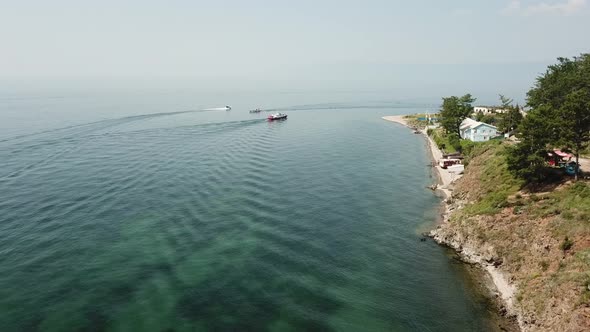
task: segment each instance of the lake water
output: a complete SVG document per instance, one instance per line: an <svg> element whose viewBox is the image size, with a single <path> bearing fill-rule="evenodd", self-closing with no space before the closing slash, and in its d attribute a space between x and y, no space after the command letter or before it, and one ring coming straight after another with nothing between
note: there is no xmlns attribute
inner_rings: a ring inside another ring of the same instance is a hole
<svg viewBox="0 0 590 332"><path fill-rule="evenodd" d="M303 331L479 331L492 329L486 303L471 293L462 265L455 263L442 248L429 241L420 242L420 233L434 223L439 200L425 187L433 182L424 140L403 127L381 120L380 116L422 111L421 105L408 105L364 95L332 95L328 97L300 93L191 95L172 91L164 93L9 95L0 99L0 330L5 331ZM269 122L264 119L269 113L248 114L249 107L281 108L290 116L286 121ZM231 112L184 112L227 105L235 106Z"/></svg>

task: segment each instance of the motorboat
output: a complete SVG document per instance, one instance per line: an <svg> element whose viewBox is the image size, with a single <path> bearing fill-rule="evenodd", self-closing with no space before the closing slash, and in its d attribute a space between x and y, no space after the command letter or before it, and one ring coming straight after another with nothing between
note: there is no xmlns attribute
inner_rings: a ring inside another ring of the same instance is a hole
<svg viewBox="0 0 590 332"><path fill-rule="evenodd" d="M256 109L248 111L251 113L260 113L262 110L260 108L256 108Z"/></svg>
<svg viewBox="0 0 590 332"><path fill-rule="evenodd" d="M226 105L225 108L226 111L230 111L231 109L231 107Z"/></svg>
<svg viewBox="0 0 590 332"><path fill-rule="evenodd" d="M270 115L269 115L267 119L270 121L277 120L282 120L287 118L287 115L283 113L275 113Z"/></svg>

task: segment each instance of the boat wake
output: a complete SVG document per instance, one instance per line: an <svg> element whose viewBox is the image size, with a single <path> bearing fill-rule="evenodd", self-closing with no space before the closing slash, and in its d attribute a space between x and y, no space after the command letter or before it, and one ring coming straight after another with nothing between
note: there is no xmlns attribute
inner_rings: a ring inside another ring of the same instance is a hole
<svg viewBox="0 0 590 332"><path fill-rule="evenodd" d="M231 110L231 108L230 106L226 106L224 107L208 108L201 110L202 111L227 111Z"/></svg>
<svg viewBox="0 0 590 332"><path fill-rule="evenodd" d="M136 136L146 135L151 137L151 133L158 133L162 130L175 130L181 132L185 132L192 137L197 134L206 135L230 131L264 122L264 119L255 119L194 124L190 125L182 125L169 128L146 128L127 131L119 131L113 128L142 120L165 116L196 112L201 111L185 111L181 112L156 113L118 118L59 128L31 134L17 136L2 140L0 142L6 145L0 145L0 158L6 162L0 174L0 182L15 179L37 168L57 160L67 153L81 148L90 142L100 140L104 137L118 136L124 139ZM28 161L23 163L23 158Z"/></svg>

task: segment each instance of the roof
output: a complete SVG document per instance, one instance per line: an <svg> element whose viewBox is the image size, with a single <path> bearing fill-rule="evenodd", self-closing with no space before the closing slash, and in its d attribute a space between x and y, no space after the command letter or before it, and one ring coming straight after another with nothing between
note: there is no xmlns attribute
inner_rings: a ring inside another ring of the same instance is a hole
<svg viewBox="0 0 590 332"><path fill-rule="evenodd" d="M478 106L474 106L474 108L479 108L496 109L502 109L502 106L492 106L480 105L476 105Z"/></svg>
<svg viewBox="0 0 590 332"><path fill-rule="evenodd" d="M496 129L498 128L494 126L489 124L477 121L470 118L465 118L461 124L460 127L461 130L470 129L476 128L483 125Z"/></svg>
<svg viewBox="0 0 590 332"><path fill-rule="evenodd" d="M497 130L497 127L490 124L485 123L481 122L480 123L471 127L472 128L477 128L481 126L485 126L493 128Z"/></svg>
<svg viewBox="0 0 590 332"><path fill-rule="evenodd" d="M470 118L465 118L462 122L460 126L460 129L464 129L471 128L476 125L480 123L480 122L477 121Z"/></svg>

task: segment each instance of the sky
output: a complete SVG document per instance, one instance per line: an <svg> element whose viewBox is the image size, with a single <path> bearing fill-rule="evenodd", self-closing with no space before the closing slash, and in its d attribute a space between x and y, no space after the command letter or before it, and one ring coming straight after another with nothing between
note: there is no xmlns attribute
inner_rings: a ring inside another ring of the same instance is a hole
<svg viewBox="0 0 590 332"><path fill-rule="evenodd" d="M590 0L494 0L484 1L462 0L367 0L363 1L331 0L216 1L182 0L156 1L146 0L104 1L10 1L0 0L0 78L9 80L87 78L113 79L122 78L178 78L243 82L265 82L269 85L305 84L318 87L329 85L342 88L386 88L429 89L433 86L443 93L455 84L458 90L478 82L476 89L488 90L500 85L521 90L558 57L571 57L590 50Z"/></svg>

